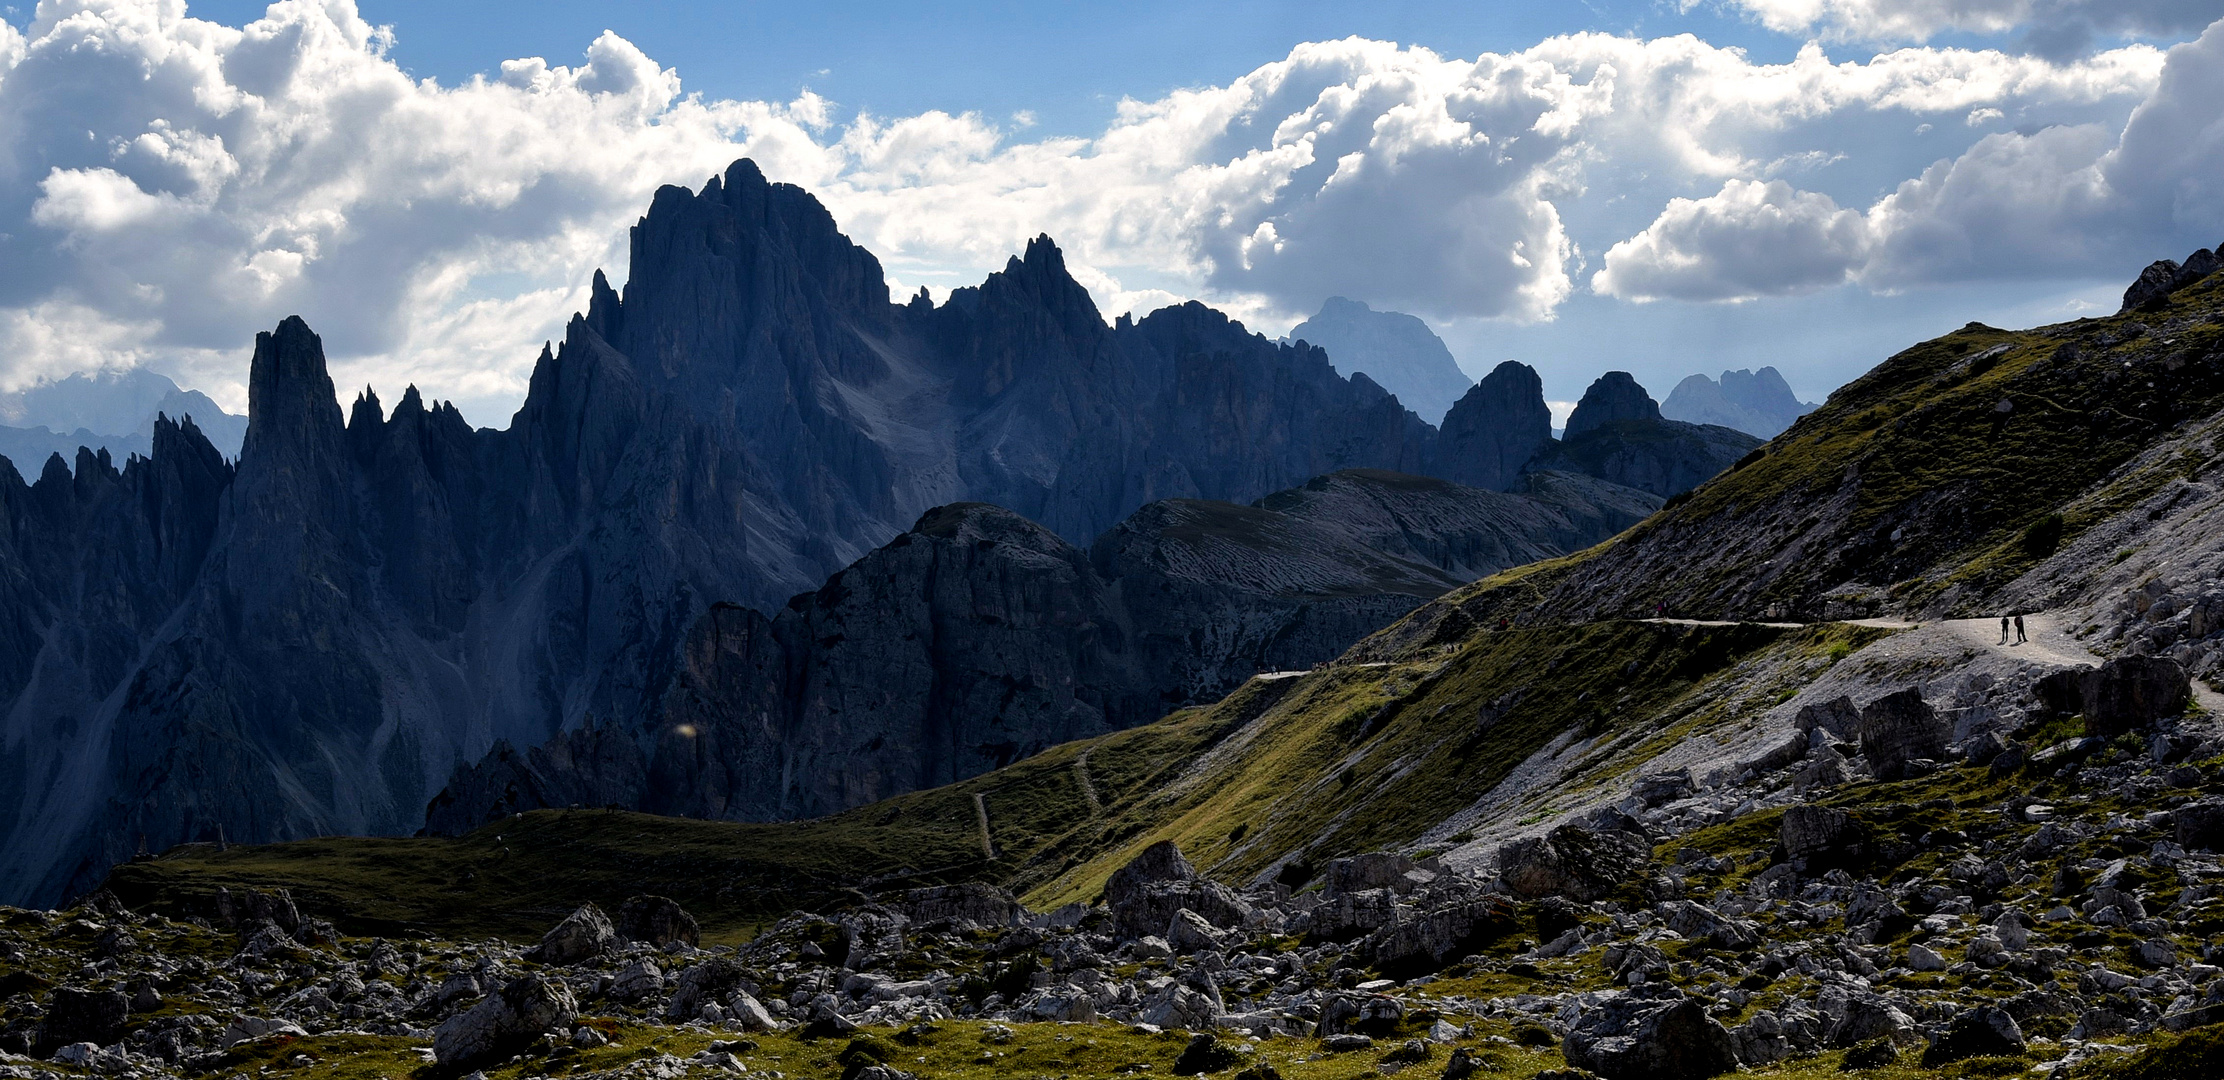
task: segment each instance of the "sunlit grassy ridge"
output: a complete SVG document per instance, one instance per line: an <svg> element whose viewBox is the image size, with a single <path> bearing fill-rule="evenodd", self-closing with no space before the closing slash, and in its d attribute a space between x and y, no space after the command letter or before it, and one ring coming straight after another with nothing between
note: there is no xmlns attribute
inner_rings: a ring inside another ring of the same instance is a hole
<svg viewBox="0 0 2224 1080"><path fill-rule="evenodd" d="M2015 332L1975 324L1903 351L1831 395L1828 402L1729 471L1681 497L1607 546L1481 580L1408 617L1423 626L1453 607L1479 623L1503 617L1561 620L1647 613L1658 603L1697 617L1814 617L1825 613L1825 595L1849 590L1891 610L1957 612L1983 606L1983 598L2106 517L2133 505L2185 471L2181 463L2133 463L2180 422L2224 409L2224 279L2213 277L2172 297L2163 309Z"/></svg>

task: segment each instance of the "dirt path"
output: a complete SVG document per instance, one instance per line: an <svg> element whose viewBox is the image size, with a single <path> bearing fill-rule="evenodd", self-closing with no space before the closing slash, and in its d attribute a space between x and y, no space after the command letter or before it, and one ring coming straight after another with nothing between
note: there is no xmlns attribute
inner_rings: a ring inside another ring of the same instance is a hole
<svg viewBox="0 0 2224 1080"><path fill-rule="evenodd" d="M1087 768L1088 758L1094 747L1086 749L1077 756L1072 766L1082 793L1090 808L1092 815L1100 815L1103 811L1103 807Z"/></svg>
<svg viewBox="0 0 2224 1080"><path fill-rule="evenodd" d="M984 793L974 793L973 799L977 814L981 837L983 856L992 862L998 857L996 847L993 841Z"/></svg>

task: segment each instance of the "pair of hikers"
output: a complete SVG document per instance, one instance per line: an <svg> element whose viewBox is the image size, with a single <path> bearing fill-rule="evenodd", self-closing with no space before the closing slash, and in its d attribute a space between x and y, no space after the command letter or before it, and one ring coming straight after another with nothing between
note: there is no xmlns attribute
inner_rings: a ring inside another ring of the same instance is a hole
<svg viewBox="0 0 2224 1080"><path fill-rule="evenodd" d="M2015 644L2027 643L2024 620L2020 613L2012 616L2003 615L2000 622L2001 628L2001 634L2000 645L2010 644L2011 621Z"/></svg>

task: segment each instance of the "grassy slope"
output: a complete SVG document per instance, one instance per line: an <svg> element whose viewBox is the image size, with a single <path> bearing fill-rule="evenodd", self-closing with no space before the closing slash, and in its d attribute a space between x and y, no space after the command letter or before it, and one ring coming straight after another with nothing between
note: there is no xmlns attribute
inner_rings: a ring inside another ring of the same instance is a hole
<svg viewBox="0 0 2224 1080"><path fill-rule="evenodd" d="M289 886L304 907L356 933L424 932L530 940L582 899L609 907L640 891L670 894L695 913L714 940L735 940L785 911L854 902L870 891L965 879L1007 883L1040 908L1093 897L1110 871L1156 839L1176 838L1193 859L1224 878L1245 879L1292 857L1314 860L1416 841L1429 827L1479 798L1531 753L1569 730L1621 748L1595 770L1600 780L1628 770L1719 707L1720 689L1737 665L1758 657L1806 655L1879 632L1839 627L1786 631L1754 626L1694 628L1616 623L1475 634L1455 647L1427 646L1387 663L1334 665L1298 678L1254 682L1215 706L1184 711L1153 725L1066 746L958 785L907 795L823 820L784 824L714 823L599 810L533 812L458 838L329 838L225 851L200 844L116 869L109 885L129 904L182 914L219 887ZM976 795L989 815L997 857L983 857ZM1486 733L1477 721L1487 704L1500 710Z"/></svg>

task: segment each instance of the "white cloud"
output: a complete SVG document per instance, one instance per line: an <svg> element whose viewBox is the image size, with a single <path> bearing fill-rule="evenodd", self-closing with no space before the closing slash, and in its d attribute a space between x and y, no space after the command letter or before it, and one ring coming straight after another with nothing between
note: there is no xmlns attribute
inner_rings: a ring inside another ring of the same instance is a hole
<svg viewBox="0 0 2224 1080"><path fill-rule="evenodd" d="M2010 123L2124 112L2155 89L2163 54L2137 45L2066 62L1985 50L1914 48L1838 63L1818 44L1777 65L1685 36L1649 40L1578 34L1468 61L1360 38L1309 44L1228 83L1124 102L1100 135L1017 140L1026 123L934 111L907 117L850 116L808 91L787 103L703 100L628 41L605 32L574 66L523 57L459 86L412 79L387 58L388 36L344 0L287 0L242 29L191 19L177 0L46 0L25 36L0 26L0 260L0 383L81 366L162 364L235 404L251 332L299 312L323 333L343 385L417 383L494 424L521 393L539 339L557 332L595 266L622 274L624 230L660 183L698 184L740 155L821 195L847 231L879 254L902 289L970 282L1046 230L1109 314L1201 296L1272 333L1336 292L1439 318L1551 319L1583 270L1580 221L1669 204L1646 233L1613 249L1599 278L1632 296L1724 298L1864 276L1844 252L1912 244L1920 228L1849 246L1846 215L1876 220L1773 177L1797 171L1802 185L1823 186L1862 151L1846 130L1888 113L1942 123L1993 110ZM2069 153L2044 134L1996 136L1892 195L1892 213L1927 220L1981 202L1951 171L2018 148ZM2170 196L2196 213L2215 196L2183 171L2203 159L2197 146L2147 141L2141 159L2180 178ZM1743 249L1768 255L1773 272L1729 265Z"/></svg>
<svg viewBox="0 0 2224 1080"><path fill-rule="evenodd" d="M1829 197L1776 183L1732 180L1717 194L1701 200L1674 199L1647 229L1610 249L1591 286L1602 294L1631 299L1674 298L1736 300L1804 292L1849 280L1883 291L1941 282L2080 274L2145 260L2190 232L2205 242L2224 229L2224 121L2214 104L2224 98L2224 21L2198 39L2171 49L2154 91L2135 109L2121 132L2093 123L1985 135L1959 157L1938 161L1863 211L1839 208Z"/></svg>
<svg viewBox="0 0 2224 1080"><path fill-rule="evenodd" d="M1603 294L1634 300L1742 300L1763 295L1801 293L1841 284L1865 258L1869 237L1860 213L1839 208L1827 195L1797 191L1783 181L1729 180L1717 194L1700 200L1674 199L1646 231L1613 247L1605 257L1605 268L1592 277L1592 288Z"/></svg>

